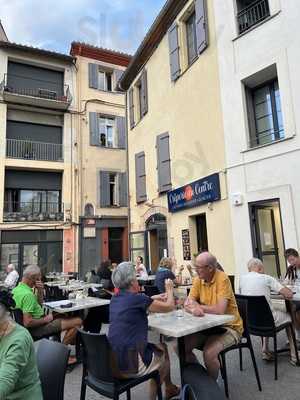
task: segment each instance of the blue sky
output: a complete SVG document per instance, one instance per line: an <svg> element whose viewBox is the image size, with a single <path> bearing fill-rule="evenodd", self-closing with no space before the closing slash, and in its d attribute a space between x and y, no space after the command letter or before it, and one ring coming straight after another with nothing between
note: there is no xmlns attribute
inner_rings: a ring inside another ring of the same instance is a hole
<svg viewBox="0 0 300 400"><path fill-rule="evenodd" d="M10 41L39 47L65 53L69 53L70 43L74 40L84 41L96 45L126 52L133 53L143 38L146 32L166 0L0 0L0 18Z"/></svg>

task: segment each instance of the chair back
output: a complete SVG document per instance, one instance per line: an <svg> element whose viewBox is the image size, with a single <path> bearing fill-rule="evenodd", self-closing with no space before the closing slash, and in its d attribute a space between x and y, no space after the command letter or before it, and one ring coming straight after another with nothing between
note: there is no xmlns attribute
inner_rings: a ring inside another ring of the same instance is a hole
<svg viewBox="0 0 300 400"><path fill-rule="evenodd" d="M44 400L63 400L64 396L65 375L66 373L70 351L67 346L63 345L63 344L45 339L44 339L39 342L37 353L37 364L41 382L43 397Z"/></svg>
<svg viewBox="0 0 300 400"><path fill-rule="evenodd" d="M113 383L114 381L112 374L111 363L111 350L110 345L106 336L102 334L95 334L86 332L79 328L78 330L83 348L83 365L85 374L91 375L99 381L110 383Z"/></svg>
<svg viewBox="0 0 300 400"><path fill-rule="evenodd" d="M229 280L230 280L233 292L235 293L235 276L233 275L228 275Z"/></svg>
<svg viewBox="0 0 300 400"><path fill-rule="evenodd" d="M180 400L197 400L196 396L191 386L187 384L183 386L180 397Z"/></svg>
<svg viewBox="0 0 300 400"><path fill-rule="evenodd" d="M22 326L24 326L23 317L23 311L20 309L13 309L12 312L12 317L14 321L18 324Z"/></svg>
<svg viewBox="0 0 300 400"><path fill-rule="evenodd" d="M235 294L235 296L239 312L241 319L242 317L243 323L243 329L244 327L243 335L244 337L248 337L249 336L248 321L248 299L244 296L239 294Z"/></svg>
<svg viewBox="0 0 300 400"><path fill-rule="evenodd" d="M158 288L156 286L150 285L146 285L144 286L145 294L150 297L151 297L155 295L158 295L160 293Z"/></svg>
<svg viewBox="0 0 300 400"><path fill-rule="evenodd" d="M271 334L275 328L275 324L273 315L268 302L264 296L256 296L236 295L240 303L243 299L247 300L246 311L247 328L250 334L261 336Z"/></svg>

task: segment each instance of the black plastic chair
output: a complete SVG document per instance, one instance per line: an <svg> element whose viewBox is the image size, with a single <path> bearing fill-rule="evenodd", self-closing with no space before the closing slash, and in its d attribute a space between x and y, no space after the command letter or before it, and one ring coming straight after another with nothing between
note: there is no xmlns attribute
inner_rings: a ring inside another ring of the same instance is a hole
<svg viewBox="0 0 300 400"><path fill-rule="evenodd" d="M44 400L63 400L64 396L65 375L67 368L70 351L66 345L48 340L44 339L38 344L37 355L37 364L41 382L43 397Z"/></svg>
<svg viewBox="0 0 300 400"><path fill-rule="evenodd" d="M186 384L186 385L183 386L180 396L180 400L197 400L196 396L191 386Z"/></svg>
<svg viewBox="0 0 300 400"><path fill-rule="evenodd" d="M159 289L155 286L149 285L145 285L144 288L145 294L150 297L152 297L152 296L160 294Z"/></svg>
<svg viewBox="0 0 300 400"><path fill-rule="evenodd" d="M13 320L18 324L22 326L24 326L23 319L23 313L21 309L13 309L11 313L12 315Z"/></svg>
<svg viewBox="0 0 300 400"><path fill-rule="evenodd" d="M243 319L244 331L241 339L239 343L235 345L229 347L220 352L219 356L221 368L221 374L224 381L224 385L226 397L230 396L229 395L228 381L226 365L226 354L231 351L239 349L240 363L240 369L242 372L243 368L242 349L245 348L249 349L254 369L258 387L260 392L262 390L261 383L257 366L254 352L250 335L248 325L248 299L241 295L235 294L240 316Z"/></svg>
<svg viewBox="0 0 300 400"><path fill-rule="evenodd" d="M85 400L86 396L86 387L88 386L98 393L110 399L117 400L122 393L127 393L127 400L131 400L131 389L136 386L150 379L155 379L157 386L158 399L162 400L160 377L159 372L155 371L149 374L139 378L120 380L114 378L113 375L111 365L111 350L106 335L93 334L85 332L79 328L80 339L82 343L83 371L80 400Z"/></svg>

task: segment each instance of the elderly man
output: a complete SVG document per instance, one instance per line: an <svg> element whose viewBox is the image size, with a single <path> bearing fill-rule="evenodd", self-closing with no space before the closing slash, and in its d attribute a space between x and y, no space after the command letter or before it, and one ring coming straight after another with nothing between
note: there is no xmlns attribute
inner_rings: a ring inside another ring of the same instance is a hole
<svg viewBox="0 0 300 400"><path fill-rule="evenodd" d="M7 275L5 281L4 280L4 285L9 289L13 289L17 284L19 277L19 275L15 268L14 264L8 264L6 268Z"/></svg>
<svg viewBox="0 0 300 400"><path fill-rule="evenodd" d="M45 315L42 307L43 299L43 284L41 281L41 272L39 267L35 265L29 265L24 269L22 281L13 290L13 296L16 303L16 308L23 310L23 322L25 327L29 329L34 339L38 339L44 336L53 335L65 331L63 342L65 345L74 344L76 333L76 329L82 325L82 320L79 318L58 318L54 319L52 314Z"/></svg>
<svg viewBox="0 0 300 400"><path fill-rule="evenodd" d="M194 279L192 288L188 299L185 306L186 310L195 316L202 317L205 313L222 315L229 314L233 315L235 318L231 323L227 324L223 327L211 332L195 334L188 336L185 341L186 357L188 362L197 362L192 350L198 348L202 350L205 364L209 375L217 380L220 366L218 358L219 353L224 349L234 344L238 343L243 332L243 323L238 311L238 309L230 281L227 275L218 269L218 263L216 257L206 251L197 256L195 262L195 267L198 277Z"/></svg>
<svg viewBox="0 0 300 400"><path fill-rule="evenodd" d="M260 296L265 296L270 306L270 308L273 314L275 325L278 326L291 321L291 316L287 311L285 306L282 302L273 304L271 300L271 291L281 294L284 298L289 300L293 298L293 294L291 290L282 285L274 278L268 275L264 274L264 267L262 261L256 258L252 258L248 263L248 273L242 276L240 280L240 293L245 295ZM266 361L272 361L273 357L268 348L268 338L264 338L262 353L262 358ZM297 362L291 332L287 329L287 335L290 343L291 355L290 363L295 366Z"/></svg>

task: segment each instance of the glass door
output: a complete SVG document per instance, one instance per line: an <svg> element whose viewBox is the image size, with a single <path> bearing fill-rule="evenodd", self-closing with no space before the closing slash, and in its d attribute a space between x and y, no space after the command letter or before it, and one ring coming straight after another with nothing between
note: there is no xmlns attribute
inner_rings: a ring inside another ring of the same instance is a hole
<svg viewBox="0 0 300 400"><path fill-rule="evenodd" d="M23 268L27 265L38 265L38 244L24 244L23 247Z"/></svg>

